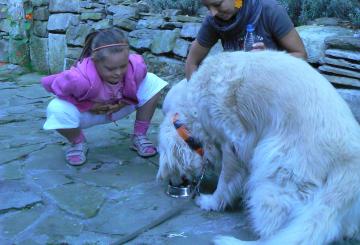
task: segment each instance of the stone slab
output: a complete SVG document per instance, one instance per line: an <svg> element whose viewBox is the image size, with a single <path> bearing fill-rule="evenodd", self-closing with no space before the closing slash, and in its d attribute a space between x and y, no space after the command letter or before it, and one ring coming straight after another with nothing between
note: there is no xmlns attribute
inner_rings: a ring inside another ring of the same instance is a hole
<svg viewBox="0 0 360 245"><path fill-rule="evenodd" d="M68 184L48 190L48 194L54 199L59 207L69 213L74 214L80 216L84 218L90 218L96 215L101 206L105 199L104 193L100 189L86 185L82 184Z"/></svg>
<svg viewBox="0 0 360 245"><path fill-rule="evenodd" d="M325 44L327 49L336 49L357 51L360 50L360 42L359 38L354 37L350 36L339 36L335 37L325 38Z"/></svg>
<svg viewBox="0 0 360 245"><path fill-rule="evenodd" d="M327 56L341 58L346 59L357 62L360 62L360 51L351 51L335 49L328 49L325 51L325 55Z"/></svg>
<svg viewBox="0 0 360 245"><path fill-rule="evenodd" d="M360 90L348 89L337 89L337 90L339 93L348 104L355 117L360 124Z"/></svg>
<svg viewBox="0 0 360 245"><path fill-rule="evenodd" d="M154 36L153 41L151 45L151 52L155 54L162 54L171 52L174 49L176 41L179 36L180 31L179 29L175 29L173 30L169 30L159 31L155 37Z"/></svg>
<svg viewBox="0 0 360 245"><path fill-rule="evenodd" d="M56 34L50 33L49 36L48 40L49 50L49 61L50 73L58 73L64 70L64 61L67 48L66 41L66 36L61 34Z"/></svg>
<svg viewBox="0 0 360 245"><path fill-rule="evenodd" d="M2 180L0 183L0 213L5 212L8 210L25 208L26 207L33 206L38 203L42 202L41 196L34 192L31 187L18 180ZM13 194L16 193L16 195Z"/></svg>
<svg viewBox="0 0 360 245"><path fill-rule="evenodd" d="M321 72L322 72L344 76L353 78L360 79L360 72L355 71L346 69L340 68L333 66L327 65L323 65L318 68Z"/></svg>
<svg viewBox="0 0 360 245"><path fill-rule="evenodd" d="M60 32L65 33L69 26L73 25L77 25L79 22L79 16L77 15L72 14L68 13L61 13L57 14L54 14L50 15L48 22L47 28L49 32L55 32L59 33Z"/></svg>
<svg viewBox="0 0 360 245"><path fill-rule="evenodd" d="M173 51L173 53L179 56L186 58L191 44L191 42L185 40L180 38L179 37L176 41Z"/></svg>
<svg viewBox="0 0 360 245"><path fill-rule="evenodd" d="M80 0L62 1L64 0L49 0L49 8L50 12L55 13L62 13L66 12L75 13L79 13L80 11Z"/></svg>
<svg viewBox="0 0 360 245"><path fill-rule="evenodd" d="M48 32L47 28L48 22L46 21L34 21L33 24L33 34L34 34L39 37L48 37Z"/></svg>
<svg viewBox="0 0 360 245"><path fill-rule="evenodd" d="M341 76L330 75L324 74L325 77L332 83L342 85L346 85L360 88L360 81L359 79L343 77Z"/></svg>
<svg viewBox="0 0 360 245"><path fill-rule="evenodd" d="M42 204L38 204L28 209L25 209L11 213L7 215L0 216L0 221L1 225L0 232L1 236L8 238L12 238L16 236L20 233L22 232L33 224L41 217L45 210L43 209L45 208Z"/></svg>
<svg viewBox="0 0 360 245"><path fill-rule="evenodd" d="M24 177L23 165L24 166L21 162L13 162L15 163L11 163L0 166L0 179L7 180L17 180L25 178Z"/></svg>
<svg viewBox="0 0 360 245"><path fill-rule="evenodd" d="M184 38L188 38L195 39L199 30L200 30L201 24L199 23L185 23L182 28L180 34L180 36Z"/></svg>
<svg viewBox="0 0 360 245"><path fill-rule="evenodd" d="M296 27L296 31L297 30L304 43L308 56L308 61L311 63L318 63L321 58L325 56L325 39L331 37L353 35L353 31L345 28L333 26L318 26L312 25L314 26L302 26Z"/></svg>
<svg viewBox="0 0 360 245"><path fill-rule="evenodd" d="M7 40L0 40L0 62L8 62L9 60L9 52L8 54L9 48L9 41Z"/></svg>
<svg viewBox="0 0 360 245"><path fill-rule="evenodd" d="M343 68L347 69L348 68L353 70L357 70L355 71L360 72L360 63L358 64L354 63L344 59L338 59L326 57L321 61L325 64L327 64Z"/></svg>
<svg viewBox="0 0 360 245"><path fill-rule="evenodd" d="M36 37L38 36L33 35L30 40L30 55L32 68L36 71L47 73L49 73L50 69L49 64L49 54L48 39L46 38Z"/></svg>
<svg viewBox="0 0 360 245"><path fill-rule="evenodd" d="M83 224L77 219L68 215L63 212L50 210L47 216L38 223L34 229L34 234L40 235L44 235L48 237L46 244L54 244L54 242L58 242L68 236L76 236L80 235L83 229Z"/></svg>

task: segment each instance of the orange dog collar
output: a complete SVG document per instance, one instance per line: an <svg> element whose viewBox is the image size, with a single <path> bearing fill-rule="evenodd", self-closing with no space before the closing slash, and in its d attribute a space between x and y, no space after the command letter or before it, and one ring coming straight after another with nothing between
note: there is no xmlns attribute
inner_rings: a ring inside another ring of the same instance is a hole
<svg viewBox="0 0 360 245"><path fill-rule="evenodd" d="M204 151L201 143L191 136L190 132L188 130L182 122L180 122L178 113L177 113L172 117L173 124L178 134L187 144L191 149L198 153L201 157L204 155Z"/></svg>

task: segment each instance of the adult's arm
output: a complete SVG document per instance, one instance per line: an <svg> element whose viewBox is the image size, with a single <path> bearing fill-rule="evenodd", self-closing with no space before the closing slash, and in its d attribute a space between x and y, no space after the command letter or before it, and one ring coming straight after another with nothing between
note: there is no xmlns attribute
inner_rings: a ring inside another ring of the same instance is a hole
<svg viewBox="0 0 360 245"><path fill-rule="evenodd" d="M278 1L274 0L267 0L263 2L263 7L262 11L264 22L268 25L269 31L274 39L281 49L297 57L305 59L308 58L302 41L299 35L294 27L294 25L287 12L285 8Z"/></svg>
<svg viewBox="0 0 360 245"><path fill-rule="evenodd" d="M185 71L186 79L189 81L194 71L196 71L200 64L209 52L211 48L204 47L195 39L192 43L189 53L186 60L185 67Z"/></svg>
<svg viewBox="0 0 360 245"><path fill-rule="evenodd" d="M290 32L280 39L278 41L279 43L282 47L285 50L290 54L297 57L301 58L305 60L307 59L307 54L303 43L298 33L294 27Z"/></svg>

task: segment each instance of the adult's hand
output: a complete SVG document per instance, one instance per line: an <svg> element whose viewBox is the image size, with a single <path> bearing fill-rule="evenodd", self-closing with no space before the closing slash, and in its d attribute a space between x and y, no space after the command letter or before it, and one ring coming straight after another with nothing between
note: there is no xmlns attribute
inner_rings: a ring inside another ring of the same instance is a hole
<svg viewBox="0 0 360 245"><path fill-rule="evenodd" d="M254 48L250 51L262 51L266 49L266 47L264 43L262 42L257 42L255 43L254 43L252 47Z"/></svg>

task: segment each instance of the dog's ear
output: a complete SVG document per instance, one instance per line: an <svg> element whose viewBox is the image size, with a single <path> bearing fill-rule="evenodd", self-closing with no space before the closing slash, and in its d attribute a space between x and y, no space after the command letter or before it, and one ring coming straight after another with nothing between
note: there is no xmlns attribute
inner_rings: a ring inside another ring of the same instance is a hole
<svg viewBox="0 0 360 245"><path fill-rule="evenodd" d="M164 180L168 179L169 172L167 167L166 165L164 166L159 167L156 178L156 180L160 182L160 181L164 181Z"/></svg>
<svg viewBox="0 0 360 245"><path fill-rule="evenodd" d="M169 181L173 184L176 185L180 185L182 181L178 168L178 166L174 165L174 162L178 162L174 159L172 160L168 158L168 156L166 152L161 152L160 155L160 162L158 171L156 177L157 181Z"/></svg>
<svg viewBox="0 0 360 245"><path fill-rule="evenodd" d="M168 157L167 148L162 147L162 145L160 144L158 149L159 151L159 167L156 178L158 181L162 181L167 179L169 178L170 170L168 164L169 166L169 161ZM161 139L159 140L164 140L165 139ZM160 143L163 142L161 141L160 141Z"/></svg>

